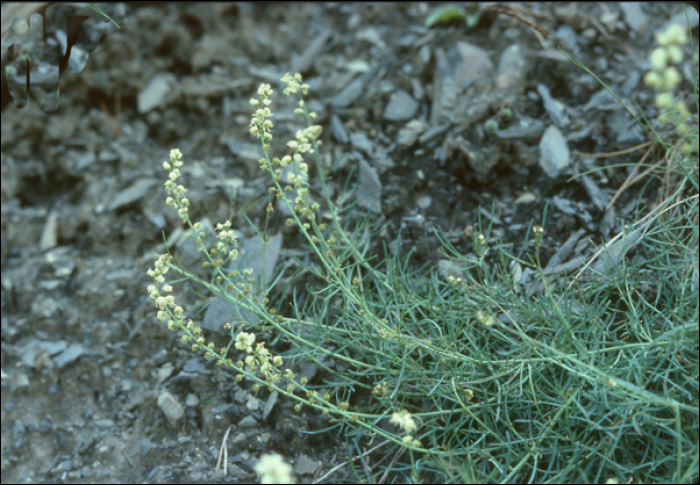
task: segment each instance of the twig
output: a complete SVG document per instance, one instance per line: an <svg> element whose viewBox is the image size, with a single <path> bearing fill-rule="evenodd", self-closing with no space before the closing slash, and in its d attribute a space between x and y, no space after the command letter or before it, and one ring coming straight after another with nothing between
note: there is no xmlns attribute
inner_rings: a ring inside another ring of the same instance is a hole
<svg viewBox="0 0 700 485"><path fill-rule="evenodd" d="M121 131L122 122L121 117L121 95L118 91L115 96L115 108L114 106L116 124L109 112L104 102L101 102L100 105L101 109L105 115L110 126L116 138L120 135Z"/></svg>
<svg viewBox="0 0 700 485"><path fill-rule="evenodd" d="M215 475L218 475L219 470L223 459L223 475L226 476L227 474L227 469L228 453L226 444L229 433L230 433L231 427L229 427L226 432L222 440L218 458L215 470Z"/></svg>
<svg viewBox="0 0 700 485"><path fill-rule="evenodd" d="M523 13L531 17L539 18L549 20L554 20L553 16L547 13L535 11L524 6L522 4L512 3L509 2L506 6L511 10Z"/></svg>
<svg viewBox="0 0 700 485"><path fill-rule="evenodd" d="M396 461L404 454L406 449L405 448L401 448L401 449L397 451L387 469L378 483L381 484L385 483L387 477L389 472L393 466Z"/></svg>
<svg viewBox="0 0 700 485"><path fill-rule="evenodd" d="M498 13L510 16L523 23L529 26L548 38L554 43L557 48L560 48L559 44L551 37L547 30L534 23L524 19L515 13L507 9L499 7L488 7L483 10L483 12L491 12Z"/></svg>
<svg viewBox="0 0 700 485"><path fill-rule="evenodd" d="M650 145L642 157L627 178L623 183L618 190L611 199L607 206L605 210L609 210L610 208L623 192L629 187L636 183L648 174L654 167L649 168L639 176L635 176L639 170L639 168L644 162L651 152L653 145Z"/></svg>
<svg viewBox="0 0 700 485"><path fill-rule="evenodd" d="M322 482L326 479L333 473L344 466L350 463L350 461L355 461L369 454L383 446L392 441L386 440L373 448L359 455L351 460L346 461L338 465L330 470L324 475L316 480L312 483L317 484Z"/></svg>
<svg viewBox="0 0 700 485"><path fill-rule="evenodd" d="M594 158L603 159L610 158L626 154L632 153L639 150L645 148L654 143L654 141L648 141L639 145L613 152L601 153L590 153L574 151L572 153L579 156L587 158Z"/></svg>
<svg viewBox="0 0 700 485"><path fill-rule="evenodd" d="M621 232L609 241L595 253L585 265L581 268L568 286L567 290L570 290L576 281L597 259L599 255L605 251L616 242L625 235L625 232ZM686 200L681 200L661 210L663 206L659 205L652 210L635 224L639 227L633 229L646 232L653 221L654 220L645 221L655 215L660 211L662 214L674 208L684 202ZM698 199L698 195L694 195L689 199Z"/></svg>

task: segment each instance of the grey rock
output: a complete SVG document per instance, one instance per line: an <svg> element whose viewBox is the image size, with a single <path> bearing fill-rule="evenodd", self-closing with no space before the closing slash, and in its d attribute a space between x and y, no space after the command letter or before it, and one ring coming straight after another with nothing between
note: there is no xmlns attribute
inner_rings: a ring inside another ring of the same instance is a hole
<svg viewBox="0 0 700 485"><path fill-rule="evenodd" d="M444 277L452 276L455 278L460 278L464 279L465 275L462 269L462 265L456 261L443 259L438 261L437 267L440 274Z"/></svg>
<svg viewBox="0 0 700 485"><path fill-rule="evenodd" d="M260 400L255 397L251 395L252 396L249 396L245 406L250 412L254 412L258 410L260 405Z"/></svg>
<svg viewBox="0 0 700 485"><path fill-rule="evenodd" d="M114 210L129 204L138 200L150 192L151 187L160 181L154 179L147 178L138 180L129 187L117 194L108 206L108 210Z"/></svg>
<svg viewBox="0 0 700 485"><path fill-rule="evenodd" d="M450 127L449 123L439 125L435 126L425 131L419 138L419 145L423 146L427 145L430 141L438 137L447 131Z"/></svg>
<svg viewBox="0 0 700 485"><path fill-rule="evenodd" d="M359 178L357 190L358 204L366 209L370 209L376 213L382 213L381 202L381 197L382 185L377 172L366 160L360 158L359 165Z"/></svg>
<svg viewBox="0 0 700 485"><path fill-rule="evenodd" d="M606 274L616 273L621 274L620 272L610 268L618 266L629 250L638 244L642 236L642 229L638 228L633 230L628 234L623 235L620 239L611 244L607 245L606 247L592 267L594 272Z"/></svg>
<svg viewBox="0 0 700 485"><path fill-rule="evenodd" d="M579 211L575 204L571 200L555 195L551 200L553 205L559 210L565 214L570 215L577 215Z"/></svg>
<svg viewBox="0 0 700 485"><path fill-rule="evenodd" d="M498 89L512 93L522 93L526 86L525 79L527 79L527 68L528 64L523 53L523 49L518 44L514 44L504 50L500 57L495 81L495 85Z"/></svg>
<svg viewBox="0 0 700 485"><path fill-rule="evenodd" d="M334 97L330 105L335 108L345 108L353 104L361 96L365 89L365 85L363 77L358 77L352 81Z"/></svg>
<svg viewBox="0 0 700 485"><path fill-rule="evenodd" d="M616 109L619 107L619 103L615 99L613 95L606 89L602 88L592 95L586 105L581 109L586 112L592 109Z"/></svg>
<svg viewBox="0 0 700 485"><path fill-rule="evenodd" d="M269 283L272 279L279 256L282 244L282 234L277 234L269 239L266 245L258 235L244 241L239 249L239 258L229 270L236 270L240 273L246 268L253 268L253 278L263 277L264 282ZM217 298L207 309L201 326L211 331L224 332L223 325L237 319L254 322L258 320L251 312L237 304ZM263 298L263 288L256 288L255 283L251 289L258 293L259 299ZM235 289L230 293L231 299L235 298ZM234 283L241 281L240 276L233 279Z"/></svg>
<svg viewBox="0 0 700 485"><path fill-rule="evenodd" d="M332 34L330 30L325 30L320 33L309 43L301 54L293 61L291 71L293 73L304 73L312 66L319 56L328 46L328 42Z"/></svg>
<svg viewBox="0 0 700 485"><path fill-rule="evenodd" d="M348 136L343 123L337 115L333 115L331 118L331 130L333 135L338 142L342 144L347 144L349 140Z"/></svg>
<svg viewBox="0 0 700 485"><path fill-rule="evenodd" d="M414 119L409 122L406 126L399 131L397 138L397 144L404 148L412 146L418 138L428 127L426 123L420 120Z"/></svg>
<svg viewBox="0 0 700 485"><path fill-rule="evenodd" d="M552 98L549 88L538 82L537 90L541 97L545 109L553 123L559 128L563 129L567 123L559 103Z"/></svg>
<svg viewBox="0 0 700 485"><path fill-rule="evenodd" d="M413 118L419 106L418 102L414 100L410 94L403 90L399 89L390 96L390 100L385 109L383 115L384 119L391 121L404 121Z"/></svg>
<svg viewBox="0 0 700 485"><path fill-rule="evenodd" d="M43 228L40 243L40 247L43 252L56 247L57 243L58 214L53 209L49 214Z"/></svg>
<svg viewBox="0 0 700 485"><path fill-rule="evenodd" d="M424 210L430 207L431 203L432 203L432 199L430 196L424 195L423 196L419 196L416 200L416 204L422 209Z"/></svg>
<svg viewBox="0 0 700 485"><path fill-rule="evenodd" d="M272 391L269 396L264 407L262 417L263 421L267 420L267 419L277 402L279 397L279 391Z"/></svg>
<svg viewBox="0 0 700 485"><path fill-rule="evenodd" d="M553 178L557 177L563 170L569 166L570 160L570 151L563 135L555 126L550 126L545 132L540 142L540 157L539 164L548 176L548 177Z"/></svg>
<svg viewBox="0 0 700 485"><path fill-rule="evenodd" d="M570 235L566 242L560 246L556 253L551 257L544 271L545 275L552 272L554 268L558 266L564 262L572 252L581 236L586 232L580 229Z"/></svg>
<svg viewBox="0 0 700 485"><path fill-rule="evenodd" d="M567 24L562 25L556 30L555 37L562 46L567 50L575 54L579 53L579 36L574 28Z"/></svg>
<svg viewBox="0 0 700 485"><path fill-rule="evenodd" d="M353 148L360 150L366 154L371 156L373 146L371 142L367 136L364 132L357 132L350 135L350 141Z"/></svg>
<svg viewBox="0 0 700 485"><path fill-rule="evenodd" d="M661 30L663 31L673 24L677 24L681 25L685 28L687 28L689 23L691 29L695 29L699 25L700 17L697 9L691 8L686 8L688 18L686 18L686 12L680 7L678 13L674 14L671 18Z"/></svg>
<svg viewBox="0 0 700 485"><path fill-rule="evenodd" d="M314 461L304 454L301 454L296 461L293 468L293 472L297 475L301 475L314 474L321 465L319 462Z"/></svg>
<svg viewBox="0 0 700 485"><path fill-rule="evenodd" d="M613 204L609 209L605 211L599 225L598 229L605 239L608 238L615 225L615 208Z"/></svg>
<svg viewBox="0 0 700 485"><path fill-rule="evenodd" d="M138 112L142 114L146 113L158 107L164 106L176 81L175 77L170 73L156 75L139 93L137 99Z"/></svg>
<svg viewBox="0 0 700 485"><path fill-rule="evenodd" d="M178 401L174 395L167 391L162 391L157 398L158 407L162 410L168 420L173 423L182 419L185 414L185 408Z"/></svg>
<svg viewBox="0 0 700 485"><path fill-rule="evenodd" d="M523 116L518 123L508 128L502 130L498 130L494 133L497 138L504 140L535 140L541 137L544 130L544 123L540 120Z"/></svg>
<svg viewBox="0 0 700 485"><path fill-rule="evenodd" d="M242 428L246 428L253 427L257 426L257 422L254 417L250 416L247 416L241 420L238 424L238 427Z"/></svg>
<svg viewBox="0 0 700 485"><path fill-rule="evenodd" d="M593 178L588 175L583 175L580 180L586 191L594 204L597 208L601 210L605 210L610 200L610 196L603 191L594 181Z"/></svg>
<svg viewBox="0 0 700 485"><path fill-rule="evenodd" d="M495 67L488 54L485 50L478 46L464 42L457 42L456 48L457 56L457 70L455 74L455 81L458 87L462 88L477 80L491 80L494 74Z"/></svg>
<svg viewBox="0 0 700 485"><path fill-rule="evenodd" d="M620 2L619 6L623 13L625 22L634 32L641 32L647 24L649 19L648 17L644 12L641 6L643 2Z"/></svg>

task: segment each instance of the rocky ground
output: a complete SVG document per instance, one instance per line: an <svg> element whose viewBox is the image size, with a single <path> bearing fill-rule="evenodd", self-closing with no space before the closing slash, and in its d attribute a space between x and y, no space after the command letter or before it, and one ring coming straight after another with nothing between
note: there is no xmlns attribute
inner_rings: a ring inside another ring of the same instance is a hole
<svg viewBox="0 0 700 485"><path fill-rule="evenodd" d="M277 451L292 465L299 481L355 482L347 466L330 471L348 459L350 439L330 433L306 434L328 424L312 413L295 413L290 402L265 394L251 395L250 386L193 354L156 320L154 306L146 294L147 270L164 247L162 234L186 258L178 217L164 205L162 162L174 146L183 150L193 218L221 222L233 214L234 227L251 243L254 233L238 210L266 190L266 179L256 166L261 150L249 133L250 99L260 82L270 82L279 95L275 111L277 149L300 128L278 86L285 72L301 72L310 86L309 107L319 113L326 164L348 154L333 170L333 197L349 202L376 191L359 204L378 222L377 253L385 242L391 251L411 252L415 265L436 264L441 258L434 229L440 228L461 253L473 252L471 236L479 220L492 227L492 237L515 243L526 239L529 223L540 223L545 204L549 204L545 238L546 260L574 233L578 237L568 252L587 254L656 197L654 180L627 190L606 208L647 146L608 159L591 155L630 149L647 141L646 134L597 81L570 62L540 33L506 15L484 15L472 29L458 21L428 29L423 24L437 5L425 3L326 3L136 3L113 15L122 22L120 31L93 21L70 61L60 62L48 47L75 40L58 6L49 7L46 23L47 46L35 37L2 61L16 68L17 56L28 54L40 69L32 73L37 95L20 109L11 99L24 79L21 65L2 87L2 483L249 483L258 479L252 467L263 452ZM510 4L509 9L548 30L557 41L603 79L631 107L636 102L650 119L654 119L653 92L642 85L655 33L672 21L685 22L681 3L552 3ZM273 258L281 269L303 250L294 231L283 224L284 214L277 210L268 229L281 237ZM266 201L247 204L252 222L264 223ZM61 65L60 98L51 95L51 65ZM227 471L215 473L219 452L228 429ZM697 78L697 11L689 9L694 30L695 73ZM3 34L3 51L14 41ZM571 181L571 176L604 168ZM689 82L681 96L692 97Z"/></svg>

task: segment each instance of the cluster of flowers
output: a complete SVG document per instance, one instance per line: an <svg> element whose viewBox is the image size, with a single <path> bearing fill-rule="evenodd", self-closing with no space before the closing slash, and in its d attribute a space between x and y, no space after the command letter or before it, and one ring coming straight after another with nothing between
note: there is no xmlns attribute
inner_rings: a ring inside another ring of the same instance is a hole
<svg viewBox="0 0 700 485"><path fill-rule="evenodd" d="M259 369L269 383L274 383L278 382L280 378L280 374L277 368L281 366L283 362L282 356L272 356L268 349L266 349L264 343L258 342L253 349L256 338L252 333L241 332L237 334L235 348L248 354L243 361L236 362L239 368L243 368L244 364L250 367L251 372L255 372ZM287 373L286 377L291 381L294 376L291 370L287 369ZM238 381L242 380L243 375L238 374L237 379Z"/></svg>
<svg viewBox="0 0 700 485"><path fill-rule="evenodd" d="M269 189L278 198L283 198L285 193L296 191L296 196L294 200L294 213L306 217L309 221L301 223L302 231L308 231L312 228L310 221L316 220L314 212L320 208L319 203L309 203L308 172L309 168L304 159L304 153L314 154L313 140L318 147L321 143L318 139L322 130L321 125L309 125L304 129L296 132L295 139L287 142L287 146L293 150L292 155L286 155L281 158L265 158L258 160L262 171L271 171L277 186ZM263 141L263 147L266 153L270 148L270 143L273 137L271 130L274 126L270 118L272 113L269 107L271 103L270 97L274 93L269 84L262 84L257 91L259 99L251 98L250 103L257 108L250 122L250 133ZM287 74L281 79L287 86L284 91L287 96L301 92L305 95L308 91L308 84L301 84L301 75L297 73L293 76ZM309 121L317 117L316 112L306 112L304 100L300 99L296 114L308 116ZM283 171L287 166L286 182L289 184L283 190L279 184L282 179ZM300 221L291 218L286 221L288 226ZM309 235L313 242L318 242L318 237L314 235ZM325 226L320 224L319 229L324 230Z"/></svg>
<svg viewBox="0 0 700 485"><path fill-rule="evenodd" d="M294 479L292 473L292 467L284 461L284 460L279 454L273 453L275 454L266 454L262 455L258 463L255 467L256 472L261 476L260 481L261 484L294 484Z"/></svg>
<svg viewBox="0 0 700 485"><path fill-rule="evenodd" d="M168 293L172 292L172 286L168 284L164 284L165 276L169 270L169 264L171 263L172 257L167 253L160 256L158 260L155 262L154 267L149 269L147 273L156 283L148 286L147 290L151 299L153 299L158 310L157 317L159 321L167 321L168 328L172 331L179 329L185 331L182 338L183 344L193 339L192 351L204 349L209 355L214 348L214 343L208 344L203 336L201 336L201 328L195 326L192 320L185 321L183 317L184 313L184 309L180 306L176 304L174 297Z"/></svg>
<svg viewBox="0 0 700 485"><path fill-rule="evenodd" d="M397 425L401 429L407 433L402 440L405 444L414 446L415 447L420 447L421 445L420 441L414 438L412 434L417 427L416 423L412 416L408 411L405 410L400 413L393 413L390 423Z"/></svg>
<svg viewBox="0 0 700 485"><path fill-rule="evenodd" d="M664 122L674 124L678 133L685 135L692 129L687 121L690 115L684 100L676 100L676 89L682 81L682 74L675 65L680 64L684 58L683 46L689 43L688 31L680 24L671 24L666 30L657 34L656 39L659 46L652 51L649 57L652 70L646 73L643 79L646 86L650 87L656 91L655 105L658 109L668 111L659 119ZM698 151L698 138L695 137L694 145L686 142L681 149L686 153Z"/></svg>

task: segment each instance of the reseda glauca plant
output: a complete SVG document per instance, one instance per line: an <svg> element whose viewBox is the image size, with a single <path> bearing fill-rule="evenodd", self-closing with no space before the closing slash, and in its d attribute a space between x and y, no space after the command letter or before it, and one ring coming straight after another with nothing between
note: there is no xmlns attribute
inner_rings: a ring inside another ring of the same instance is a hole
<svg viewBox="0 0 700 485"><path fill-rule="evenodd" d="M589 348L593 331L604 334L606 341L618 341L614 330L609 330L606 312L569 312L570 307L599 309L597 282L579 282L575 292L545 272L540 261L546 215L527 237L534 239L534 255L512 254L486 232L473 231L475 255L463 255L442 235L437 233L456 268L455 276L417 274L408 270L397 251L375 267L365 257L371 247L371 220L346 216L344 226L324 179L325 169L318 154L321 127L313 123L316 114L308 112L302 96L309 90L298 75L285 75L285 94L299 96L296 111L307 123L286 145L290 152L280 158L270 156L273 134L272 87L263 83L251 103L255 109L249 128L264 152L258 166L270 177L268 215L276 206L288 209L287 223L306 239L310 258L294 259L311 278L303 297L274 302L269 287L253 288L257 275L243 267L231 220L206 230L204 223L190 221L187 191L179 181L183 155L176 149L165 164L167 204L179 213L213 277L204 281L168 254L161 255L149 272L155 283L148 287L161 319L172 330L180 330L192 349L235 371L237 380L255 392L265 387L294 402L296 412L307 406L329 418L328 430L356 439L354 445L382 437L388 454L394 456L386 470L405 474L415 484L430 475L438 483L457 481L476 483L532 481L522 464L541 474L535 458L546 453L556 462L551 482L569 481L567 455L545 443L573 431L579 439L589 439L588 422L603 422L610 410L579 402L580 388L598 389L605 382L604 395L620 403L651 399L662 408L697 412L696 407L639 387L623 372L615 371L618 359L603 347ZM197 283L214 297L248 310L254 318L228 321L224 326L230 333L229 343L217 348L176 302L165 276L169 270ZM303 359L323 371L323 383L301 380L291 369ZM511 261L535 271L528 284L541 281L541 294L528 294L521 277L513 278ZM597 431L596 442L607 442L611 432L624 441L634 425L622 422L614 429ZM585 425L572 427L560 414L569 413ZM312 198L312 192L323 196L324 211ZM271 335L284 345L269 346L266 336ZM367 482L375 478L379 471L366 471ZM540 423L533 428L513 426L522 423ZM604 456L608 449L597 448L596 456ZM625 368L636 368L631 356ZM571 298L571 304L562 304L561 297ZM649 345L643 335L637 345ZM466 473L456 477L456 468ZM489 258L496 251L501 258ZM308 165L313 157L315 170Z"/></svg>

